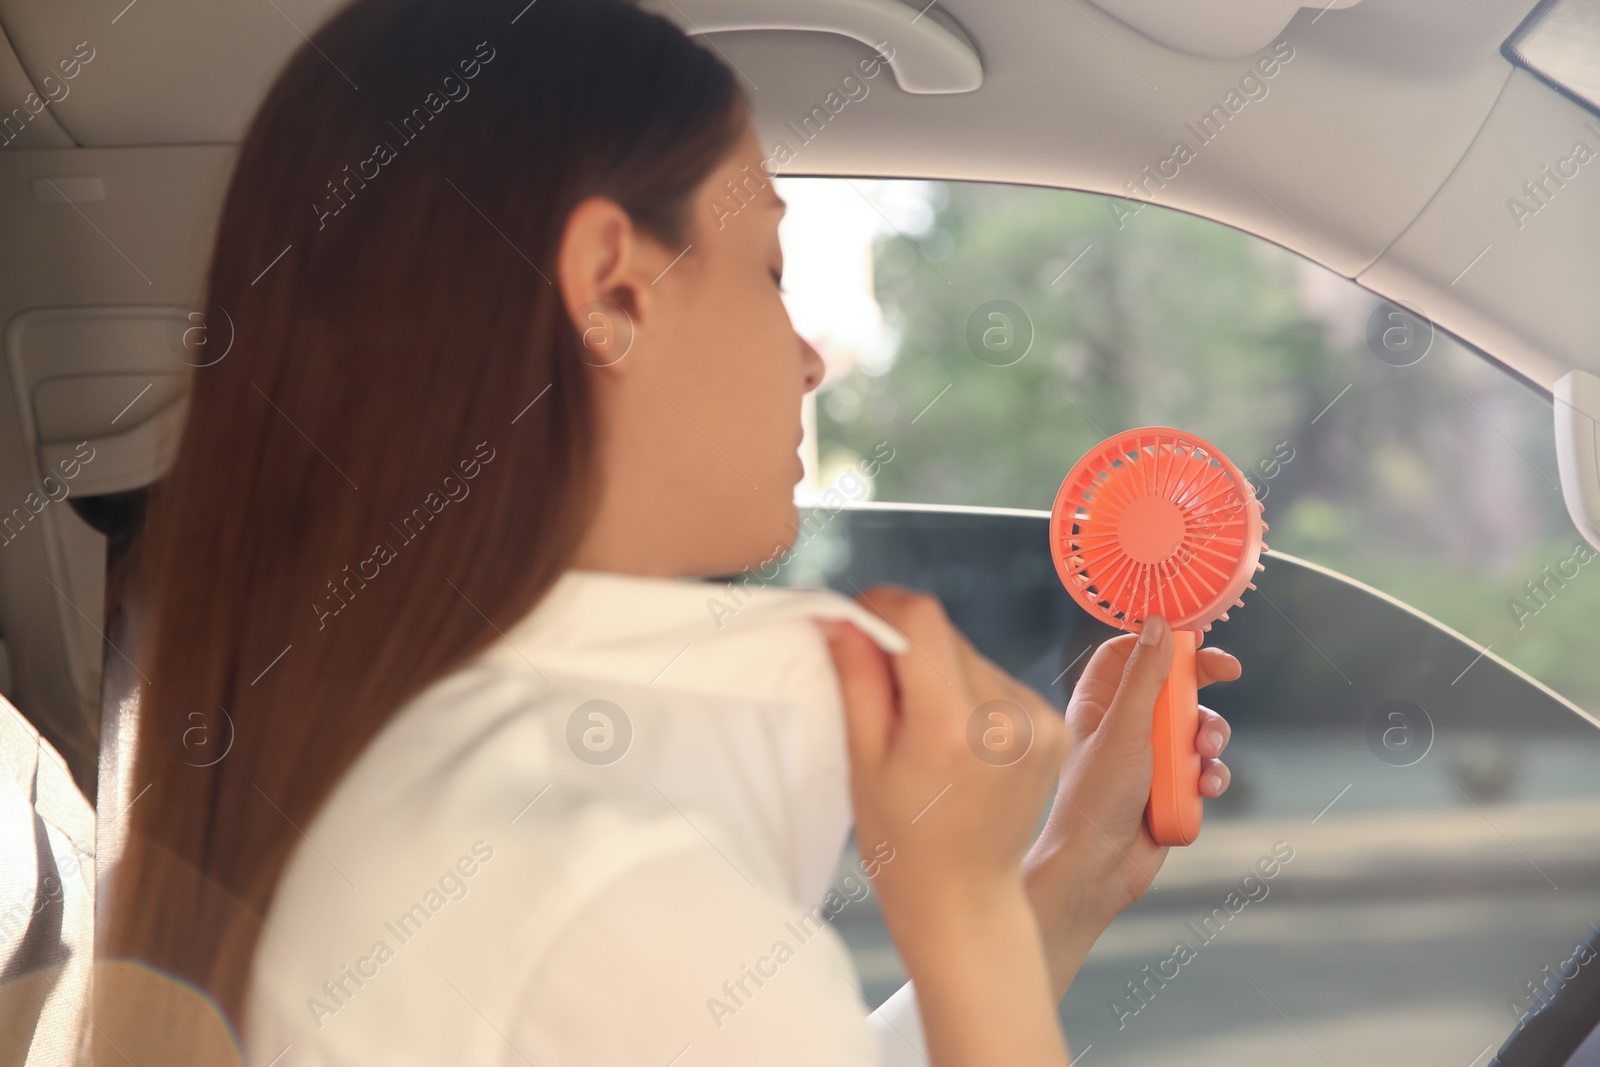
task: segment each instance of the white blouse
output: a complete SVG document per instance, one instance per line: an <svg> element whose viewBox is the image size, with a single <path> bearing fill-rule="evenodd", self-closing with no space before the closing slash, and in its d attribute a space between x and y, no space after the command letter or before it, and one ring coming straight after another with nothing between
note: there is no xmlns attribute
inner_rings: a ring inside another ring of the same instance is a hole
<svg viewBox="0 0 1600 1067"><path fill-rule="evenodd" d="M849 904L830 889L851 824L847 759L838 681L814 617L849 618L891 653L907 648L902 635L840 594L567 571L535 609L472 663L433 684L396 714L343 777L291 856L274 896L257 948L243 1026L248 1063L257 1067L452 1065L703 1067L711 1065L925 1066L927 1048L909 984L869 1017L846 946L824 916ZM852 885L865 893L876 861L870 850Z"/></svg>

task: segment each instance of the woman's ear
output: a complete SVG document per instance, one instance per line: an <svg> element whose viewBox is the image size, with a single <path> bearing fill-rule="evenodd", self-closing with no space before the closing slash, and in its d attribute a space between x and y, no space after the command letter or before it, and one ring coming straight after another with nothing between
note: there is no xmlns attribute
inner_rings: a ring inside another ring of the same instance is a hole
<svg viewBox="0 0 1600 1067"><path fill-rule="evenodd" d="M568 216L558 254L557 273L563 304L586 349L585 361L595 366L608 367L619 363L631 348L636 330L649 314L649 277L645 272L655 257L655 243L645 238L619 203L604 197L592 197L581 202Z"/></svg>

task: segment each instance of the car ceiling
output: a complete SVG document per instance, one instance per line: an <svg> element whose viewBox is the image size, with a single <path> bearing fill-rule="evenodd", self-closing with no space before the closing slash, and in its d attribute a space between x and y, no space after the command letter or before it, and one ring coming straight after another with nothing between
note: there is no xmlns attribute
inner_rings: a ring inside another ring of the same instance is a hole
<svg viewBox="0 0 1600 1067"><path fill-rule="evenodd" d="M1600 369L1600 303L1588 298L1600 269L1600 181L1583 170L1541 215L1516 224L1506 202L1585 137L1600 150L1600 119L1505 60L1499 47L1533 7L1532 0L1366 0L1346 9L1301 8L1283 32L1295 56L1227 129L1157 194L1156 202L1234 225L1285 246L1416 309L1546 388L1567 369ZM964 29L983 59L983 87L972 93L917 96L883 82L799 153L787 172L1000 180L1123 194L1126 181L1170 154L1173 143L1249 69L1249 58L1202 58L1158 43L1086 0L938 0L938 9ZM41 74L86 39L97 51L69 97L54 105L28 135L36 148L225 144L237 141L257 100L291 51L338 5L315 0L137 2L126 8L0 0L0 23L11 47L0 52L0 100L27 93L26 73ZM782 124L811 111L869 49L834 34L758 30L708 37L744 75L764 141L795 140ZM1213 4L1218 12L1252 6L1249 0ZM508 0L508 19L525 5Z"/></svg>
<svg viewBox="0 0 1600 1067"><path fill-rule="evenodd" d="M1155 202L1229 224L1283 245L1423 314L1544 390L1575 367L1599 373L1600 161L1581 168L1536 215L1516 223L1507 202L1581 140L1600 150L1600 118L1502 58L1501 45L1534 6L1534 0L1371 0L1296 11L1287 0L1215 0L1216 15L1279 4L1294 57L1155 197ZM37 309L198 307L211 230L239 139L254 107L287 57L339 4L318 0L117 0L106 5L0 0L0 113L6 113L84 42L95 51L59 99L0 151L0 310L12 372L1 379L0 501L18 500L37 487L42 428L36 424L34 363L91 377L109 405L108 375L172 373L170 356L105 346L68 367L51 355L18 356L24 325L45 349L59 322ZM1126 195L1125 183L1171 154L1174 143L1250 71L1253 55L1211 59L1149 37L1105 10L1160 12L1162 0L938 0L928 20L959 26L982 60L982 86L968 93L907 93L882 76L784 167L784 173L1007 181ZM91 760L95 741L73 717L96 721L100 643L91 608L102 594L103 562L65 508L0 554L0 620L12 677L7 688L68 755ZM785 124L812 111L872 49L838 33L753 28L706 37L743 76L764 144L796 140ZM797 0L716 0L768 10ZM707 0L660 0L679 13ZM526 0L507 0L507 26ZM808 0L838 7L872 0Z"/></svg>

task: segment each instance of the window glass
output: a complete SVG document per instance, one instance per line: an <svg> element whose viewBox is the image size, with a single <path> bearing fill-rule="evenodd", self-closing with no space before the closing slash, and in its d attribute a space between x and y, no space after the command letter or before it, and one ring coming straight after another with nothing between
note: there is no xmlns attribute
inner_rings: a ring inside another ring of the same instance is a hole
<svg viewBox="0 0 1600 1067"><path fill-rule="evenodd" d="M783 178L781 192L792 205L783 232L790 307L798 328L817 343L830 367L811 414L813 459L801 502L832 498L1047 509L1066 470L1098 440L1133 426L1165 423L1201 435L1249 473L1265 501L1269 545L1356 578L1440 620L1592 712L1600 710L1600 656L1595 656L1594 620L1600 619L1600 560L1577 533L1559 496L1550 399L1430 326L1426 308L1398 308L1281 248L1226 226L1154 206L1069 191L990 184Z"/></svg>

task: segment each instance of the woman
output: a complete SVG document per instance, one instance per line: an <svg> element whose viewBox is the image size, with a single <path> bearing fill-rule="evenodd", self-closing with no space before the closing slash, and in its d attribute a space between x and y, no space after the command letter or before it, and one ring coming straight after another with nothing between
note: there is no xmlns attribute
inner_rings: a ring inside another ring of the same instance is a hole
<svg viewBox="0 0 1600 1067"><path fill-rule="evenodd" d="M759 589L730 614L706 609L718 589L688 579L736 572L780 553L794 538L801 396L822 378L819 355L794 333L781 300L780 204L734 76L668 23L615 0L543 0L535 5L357 0L293 56L248 130L220 220L206 294L209 331L231 330L228 354L197 371L179 456L153 503L133 586L145 620L136 779L152 786L130 810L130 843L113 881L103 958L138 961L206 991L258 1064L548 1063L1066 1064L1054 1008L1098 932L1148 885L1164 856L1142 829L1151 706L1172 655L1163 623L1106 643L1092 658L1063 723L1040 698L978 655L927 596L882 587L855 603L830 593ZM834 873L853 813L863 861L854 885L876 892L913 982L868 1021L843 947L816 906ZM999 699L1031 725L1032 746L1004 769L973 758L965 734L975 708ZM1224 790L1226 723L1208 712L1202 726L1203 792ZM186 730L223 711L234 742L216 761L189 759ZM1210 648L1200 658L1201 683L1238 676L1236 660ZM1059 784L1045 832L1029 849L1038 814ZM745 206L727 215L729 182Z"/></svg>

